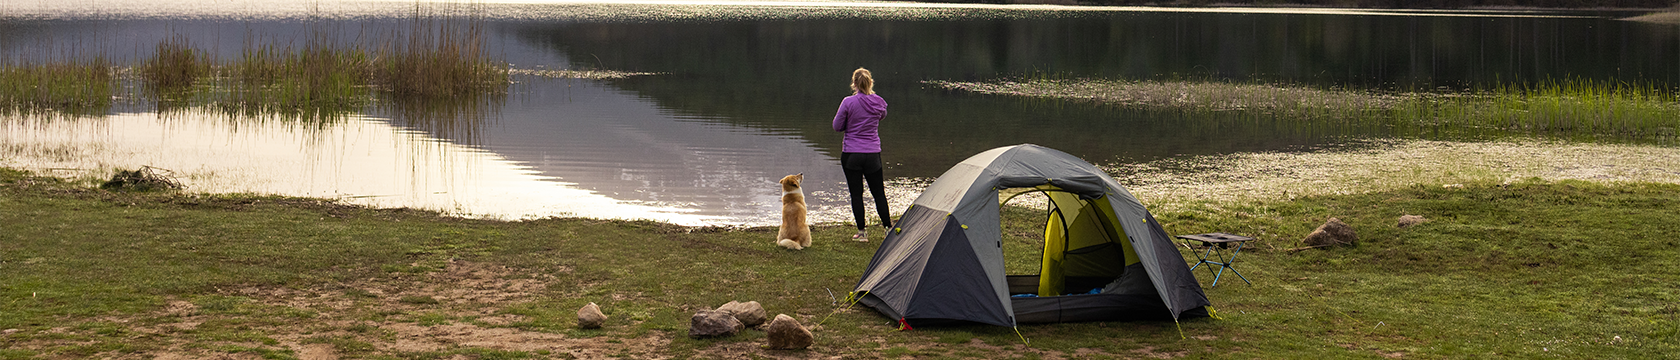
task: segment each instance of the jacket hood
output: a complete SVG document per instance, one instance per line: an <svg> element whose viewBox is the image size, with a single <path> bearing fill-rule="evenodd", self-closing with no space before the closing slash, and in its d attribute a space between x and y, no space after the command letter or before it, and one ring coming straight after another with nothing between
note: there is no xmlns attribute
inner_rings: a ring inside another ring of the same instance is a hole
<svg viewBox="0 0 1680 360"><path fill-rule="evenodd" d="M880 116L885 114L887 110L887 104L884 99L877 95L871 94L857 94L857 99L865 111L872 115Z"/></svg>

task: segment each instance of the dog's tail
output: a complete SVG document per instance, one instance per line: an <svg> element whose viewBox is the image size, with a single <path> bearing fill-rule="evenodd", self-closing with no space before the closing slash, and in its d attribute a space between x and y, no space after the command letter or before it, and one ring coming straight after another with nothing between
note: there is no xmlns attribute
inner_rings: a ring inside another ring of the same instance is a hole
<svg viewBox="0 0 1680 360"><path fill-rule="evenodd" d="M797 250L801 250L804 248L797 241L790 239L782 239L777 242L778 245L788 249Z"/></svg>

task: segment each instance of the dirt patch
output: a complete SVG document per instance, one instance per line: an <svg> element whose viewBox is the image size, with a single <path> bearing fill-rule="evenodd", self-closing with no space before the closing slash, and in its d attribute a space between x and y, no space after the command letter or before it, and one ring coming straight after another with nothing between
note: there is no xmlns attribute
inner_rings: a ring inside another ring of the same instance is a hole
<svg viewBox="0 0 1680 360"><path fill-rule="evenodd" d="M1151 346L1147 346L1140 349L1131 350L1131 352L1145 357L1159 359L1172 359L1186 356L1189 352L1187 350L1174 352L1161 352L1155 351L1155 347Z"/></svg>
<svg viewBox="0 0 1680 360"><path fill-rule="evenodd" d="M1077 359L1100 358L1112 358L1117 356L1098 349L1081 348L1075 350L1072 357Z"/></svg>
<svg viewBox="0 0 1680 360"><path fill-rule="evenodd" d="M985 342L980 339L976 338L971 340L966 344L971 347L976 348L990 352L995 352L1003 350L1003 348L985 343Z"/></svg>
<svg viewBox="0 0 1680 360"><path fill-rule="evenodd" d="M90 320L122 327L124 332L152 339L149 349L125 353L99 353L93 357L123 359L257 359L292 356L301 359L331 359L424 354L429 358L480 358L484 352L519 352L563 358L589 359L610 358L662 358L670 342L670 335L656 331L637 336L612 332L578 336L500 326L528 322L527 316L500 313L503 308L527 302L550 286L552 276L528 273L501 266L454 260L438 271L331 284L308 288L253 286L225 289L216 295L189 299L169 298L162 308L150 313L106 316ZM33 350L77 345L66 339L97 330L54 328L41 333L61 333L67 336L44 336L18 344Z"/></svg>

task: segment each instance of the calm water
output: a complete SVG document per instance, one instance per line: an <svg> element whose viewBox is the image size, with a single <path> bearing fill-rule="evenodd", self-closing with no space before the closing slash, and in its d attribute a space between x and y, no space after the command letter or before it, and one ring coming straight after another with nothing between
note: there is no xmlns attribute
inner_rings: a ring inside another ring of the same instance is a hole
<svg viewBox="0 0 1680 360"><path fill-rule="evenodd" d="M160 114L144 103L119 106L106 117L49 120L13 117L0 121L0 164L71 176L149 165L175 170L196 191L273 193L337 198L378 206L414 206L473 216L524 218L556 215L652 219L688 224L773 224L779 215L777 178L805 172L816 221L849 221L838 166L839 136L828 127L852 68L871 67L891 110L881 130L889 176L901 178L891 197L898 212L915 196L916 179L934 176L969 155L997 146L1031 142L1070 152L1102 165L1180 156L1312 148L1357 139L1408 136L1380 126L1297 122L1244 115L1195 115L955 93L923 87L921 80L977 80L1040 75L1111 78L1273 80L1346 88L1436 89L1571 77L1680 85L1680 27L1613 21L1620 13L1482 12L1365 12L1320 10L1091 8L830 2L590 3L534 2L422 6L425 14L473 14L483 20L493 52L520 69L607 69L661 74L605 81L520 77L505 100L488 102L477 115L451 119L413 119L380 109L322 126L184 112ZM0 5L0 56L12 61L48 59L71 53L100 53L124 62L145 57L160 39L177 33L222 56L232 56L251 38L301 42L307 34L326 32L343 42L372 42L416 11L413 2L173 2L9 1Z"/></svg>

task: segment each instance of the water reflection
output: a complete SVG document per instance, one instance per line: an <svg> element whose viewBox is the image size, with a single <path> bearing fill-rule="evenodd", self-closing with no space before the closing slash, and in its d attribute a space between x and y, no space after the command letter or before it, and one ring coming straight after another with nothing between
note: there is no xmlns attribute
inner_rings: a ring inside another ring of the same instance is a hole
<svg viewBox="0 0 1680 360"><path fill-rule="evenodd" d="M503 111L503 122L486 129L486 149L531 166L534 170L578 184L580 188L625 200L664 205L700 208L699 214L723 216L749 223L768 224L778 221L780 190L775 181L788 174L805 173L808 191L832 191L843 188L843 176L833 161L816 150L810 141L795 134L727 124L719 119L678 113L662 108L648 99L592 81L532 79L548 83L528 84L529 92L517 94L529 100L510 103ZM812 199L813 213L833 213L834 202Z"/></svg>
<svg viewBox="0 0 1680 360"><path fill-rule="evenodd" d="M608 218L649 219L684 224L702 224L716 221L716 217L696 213L691 210L625 201L578 187L574 183L544 175L528 166L486 150L463 146L398 127L383 119L353 117L331 126L302 129L297 122L220 122L208 117L162 117L154 113L128 113L78 121L0 121L6 145L0 165L30 169L77 169L91 175L113 168L131 168L141 163L172 170L194 191L218 193L266 193L339 199L352 203L380 207L414 207L467 216L517 219L534 215L575 215Z"/></svg>

